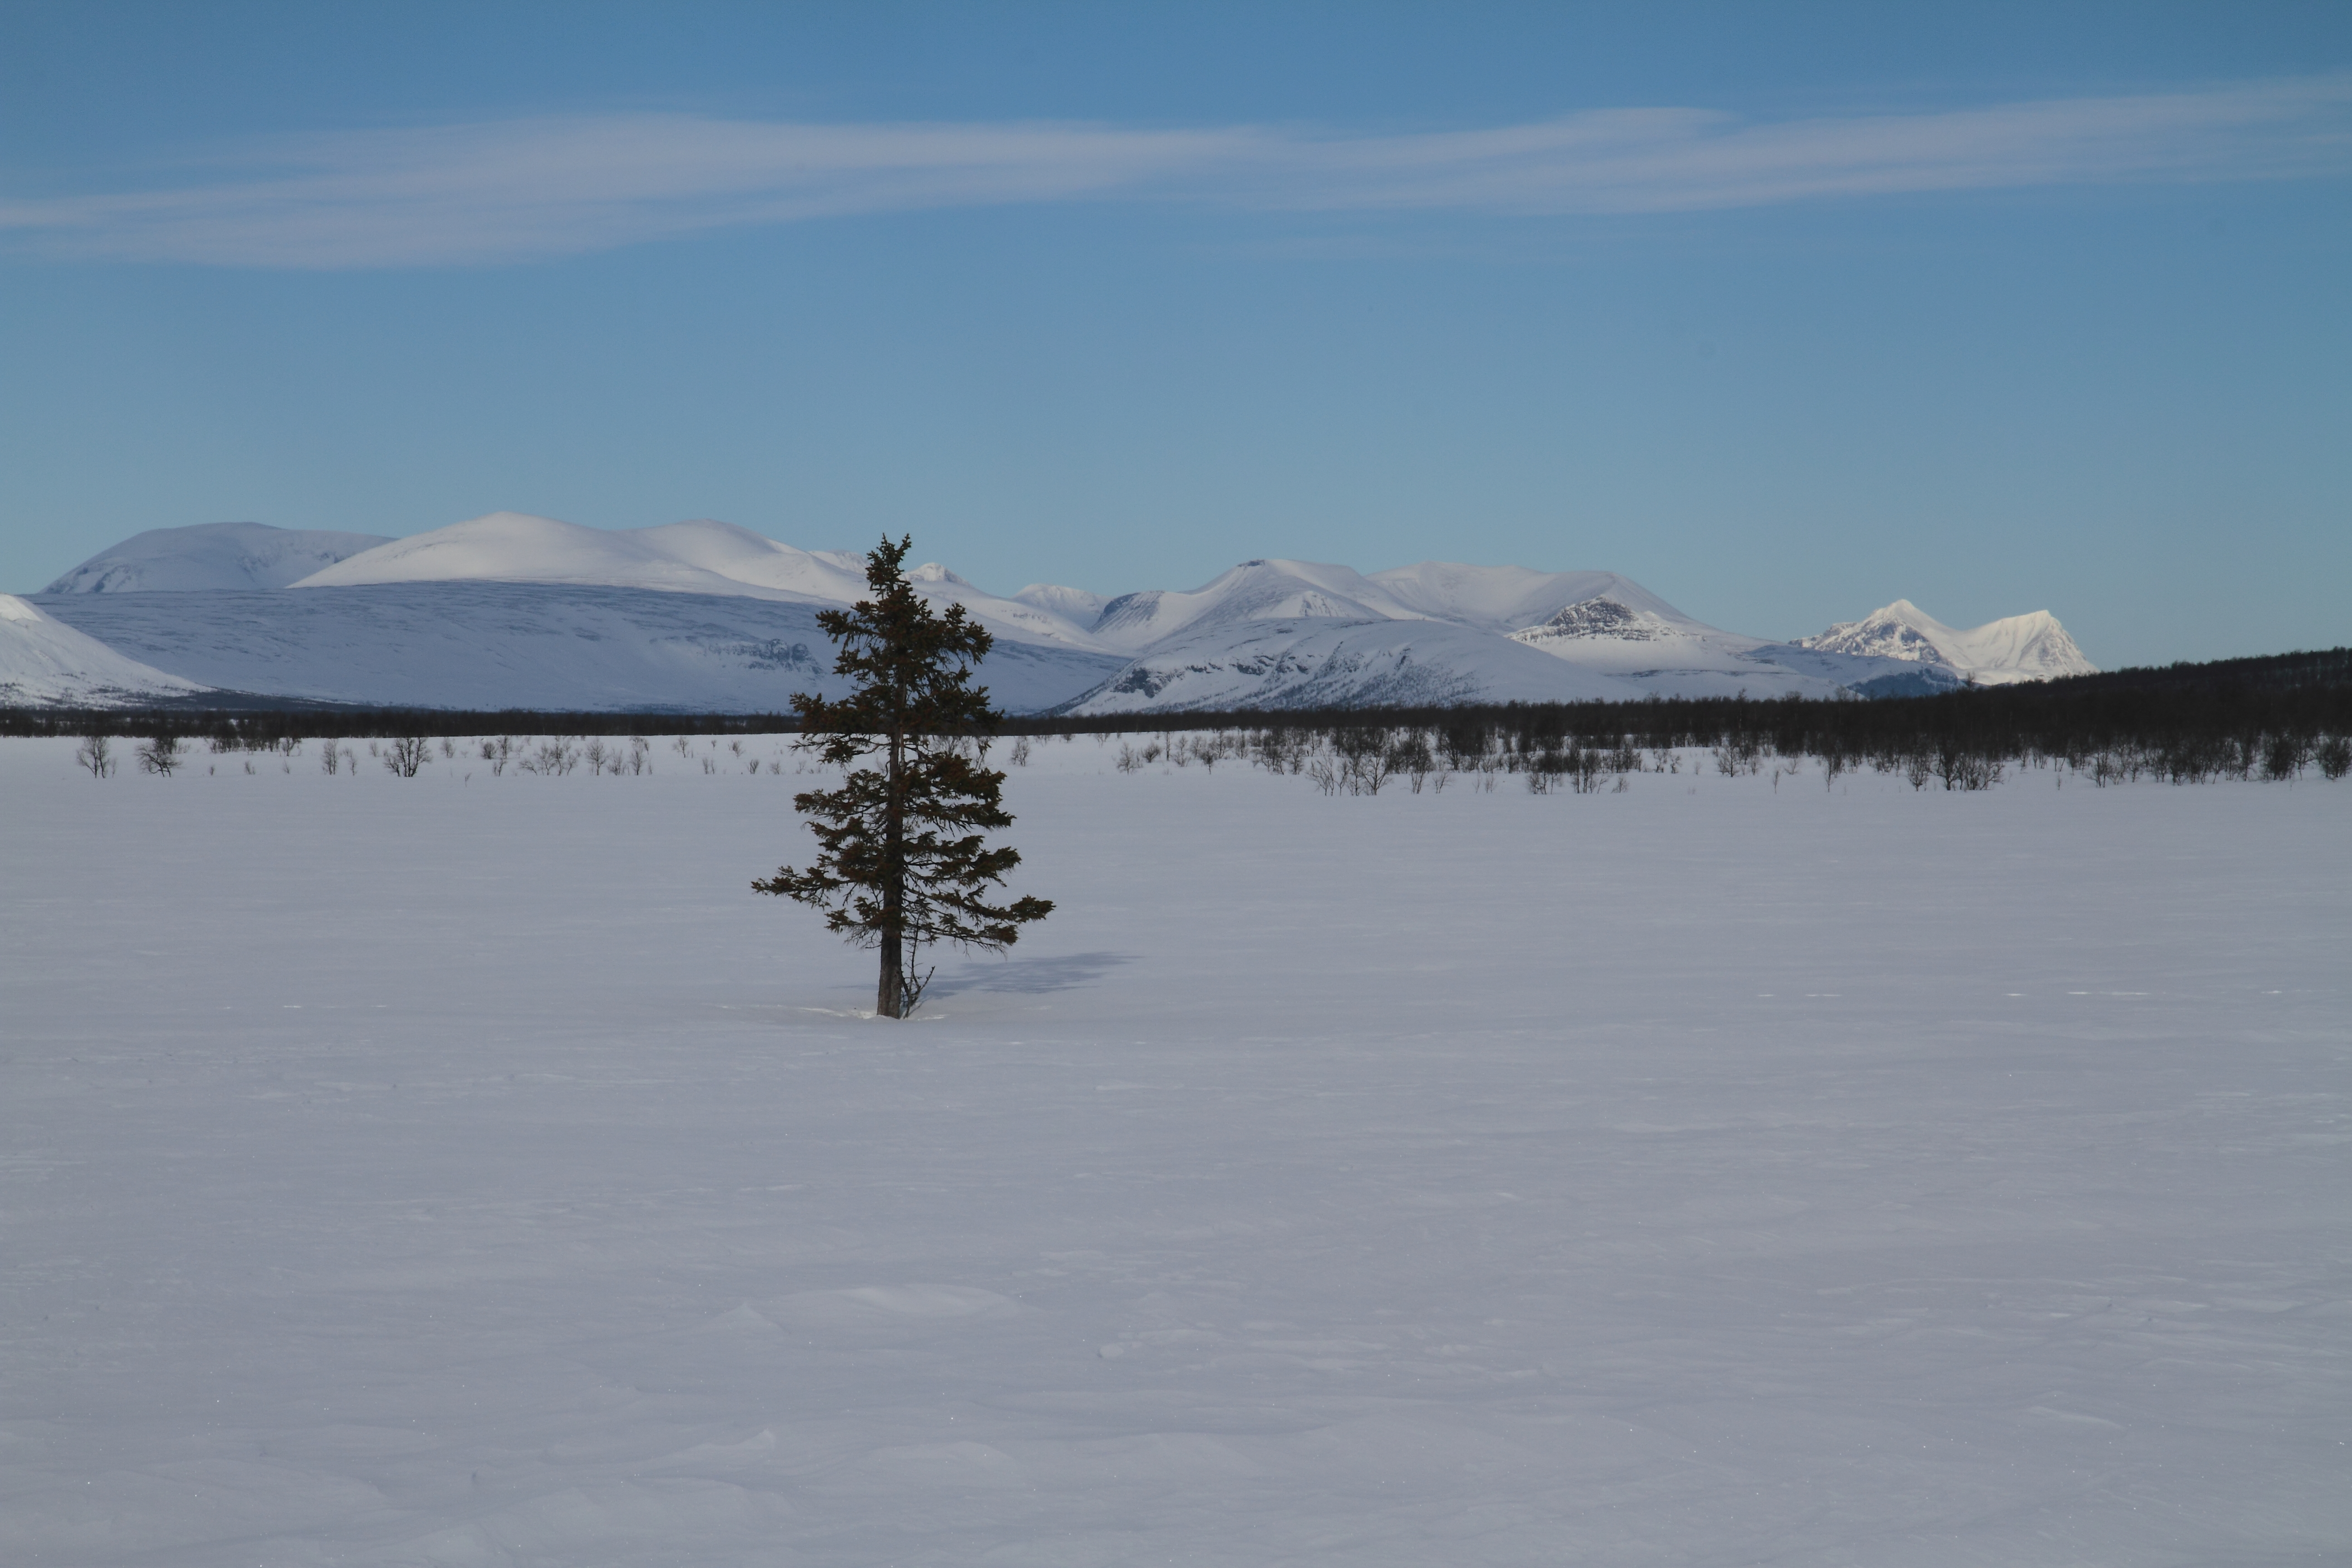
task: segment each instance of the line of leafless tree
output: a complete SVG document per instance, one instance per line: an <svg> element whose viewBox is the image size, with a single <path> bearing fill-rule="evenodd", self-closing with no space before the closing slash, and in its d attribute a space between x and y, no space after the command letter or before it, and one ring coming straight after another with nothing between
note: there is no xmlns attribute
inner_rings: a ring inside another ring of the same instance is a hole
<svg viewBox="0 0 2352 1568"><path fill-rule="evenodd" d="M1234 758L1300 757L1297 772L1336 793L1386 789L1391 781L1519 775L1543 789L1589 790L1631 773L1628 754L1700 752L1733 771L1786 770L1801 759L1831 780L1864 767L1954 789L1980 788L2019 771L2058 765L2098 782L2340 776L2352 755L2352 647L1906 698L1756 700L1743 696L1583 703L1097 716L1008 716L999 731L1013 748L1061 735L1117 737L1124 766L1216 764ZM460 748L496 773L627 772L651 766L652 737L666 737L707 772L752 771L761 762L741 751L748 736L794 732L787 715L446 711L309 705L274 709L0 710L0 734L71 736L91 744L111 737L175 744L171 752L142 747L139 765L167 772L187 742L260 753L324 738L330 773L356 763L352 742L391 742L388 764L402 772L412 742L436 738L446 757ZM101 777L113 764L104 745L83 762Z"/></svg>

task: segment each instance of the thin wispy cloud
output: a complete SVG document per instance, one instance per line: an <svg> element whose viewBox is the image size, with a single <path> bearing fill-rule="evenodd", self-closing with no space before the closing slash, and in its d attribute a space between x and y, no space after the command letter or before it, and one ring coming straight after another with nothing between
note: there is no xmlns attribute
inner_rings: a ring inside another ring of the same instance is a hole
<svg viewBox="0 0 2352 1568"><path fill-rule="evenodd" d="M15 248L87 258L303 268L482 264L580 254L698 232L866 214L1029 204L1158 200L1273 211L1445 212L1539 216L1662 213L1939 192L2139 182L2221 182L2340 176L2352 171L2352 76L2327 76L2158 95L2041 100L1938 112L1832 117L1760 123L1714 111L1677 108L1595 110L1520 126L1430 134L1358 136L1267 127L1143 130L1068 123L816 124L653 115L554 118L319 136L273 146L220 178L166 188L0 200L0 235Z"/></svg>

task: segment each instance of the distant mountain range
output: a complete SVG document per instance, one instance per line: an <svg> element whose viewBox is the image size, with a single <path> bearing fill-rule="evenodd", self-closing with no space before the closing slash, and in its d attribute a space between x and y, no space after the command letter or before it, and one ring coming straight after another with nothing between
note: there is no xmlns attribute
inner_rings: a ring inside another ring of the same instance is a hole
<svg viewBox="0 0 2352 1568"><path fill-rule="evenodd" d="M498 513L405 539L221 523L142 533L89 559L0 621L0 702L128 701L207 688L264 696L453 708L778 711L796 690L837 691L816 613L864 595L863 558L854 552L802 551L723 522L698 521L633 531L601 531L525 514ZM1146 591L1110 597L1042 583L1000 597L933 563L909 578L935 604L959 603L999 638L982 676L1007 710L1097 714L1234 708L1636 699L1660 695L1880 695L2087 672L2093 668L2046 611L1957 632L1902 602L1795 644L1744 636L1701 624L1628 579L1604 572L1551 573L1433 562L1363 575L1345 566L1265 558L1241 563L1192 592ZM60 653L56 633L71 633L117 662Z"/></svg>
<svg viewBox="0 0 2352 1568"><path fill-rule="evenodd" d="M1899 599L1860 621L1837 624L1818 636L1801 639L1798 646L1844 654L1894 658L1953 670L1979 685L2005 684L2096 672L2055 617L2044 610L2005 618L1964 632L1948 626L1926 615L1907 600Z"/></svg>

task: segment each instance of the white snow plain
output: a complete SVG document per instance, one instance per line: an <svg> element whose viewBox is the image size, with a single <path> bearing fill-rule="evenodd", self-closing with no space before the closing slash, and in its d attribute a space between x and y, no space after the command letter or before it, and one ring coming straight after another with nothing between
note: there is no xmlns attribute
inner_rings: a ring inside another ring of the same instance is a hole
<svg viewBox="0 0 2352 1568"><path fill-rule="evenodd" d="M0 1559L35 1564L2300 1564L2352 1552L2352 784L2091 786L2032 771L1986 794L1915 793L1896 780L1637 775L1624 795L1446 792L1339 798L1235 764L1123 775L1084 737L1012 772L1021 888L1060 907L1008 960L947 960L917 1021L869 1020L872 962L746 883L804 852L792 770L709 773L658 742L650 776L493 776L478 760L323 776L314 742L296 759L197 754L176 778L77 773L70 742L0 742L0 1049L5 1353L0 1370Z"/></svg>

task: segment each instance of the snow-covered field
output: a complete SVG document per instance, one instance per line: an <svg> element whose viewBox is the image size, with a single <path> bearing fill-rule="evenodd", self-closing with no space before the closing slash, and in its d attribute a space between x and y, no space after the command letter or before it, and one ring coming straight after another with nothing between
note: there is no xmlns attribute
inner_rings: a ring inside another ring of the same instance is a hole
<svg viewBox="0 0 2352 1568"><path fill-rule="evenodd" d="M869 1021L870 961L746 882L802 852L791 773L709 773L662 749L651 776L533 776L436 760L417 777L205 754L175 778L78 773L68 742L0 742L0 1558L12 1563L884 1564L2262 1564L2346 1560L2352 1539L2352 784L2058 787L2045 772L1967 795L1854 781L1641 774L1622 795L1473 791L1334 797L1234 764L1123 775L1088 739L1042 747L1009 786L1028 889L1061 908L1009 961L949 959L918 1021Z"/></svg>

